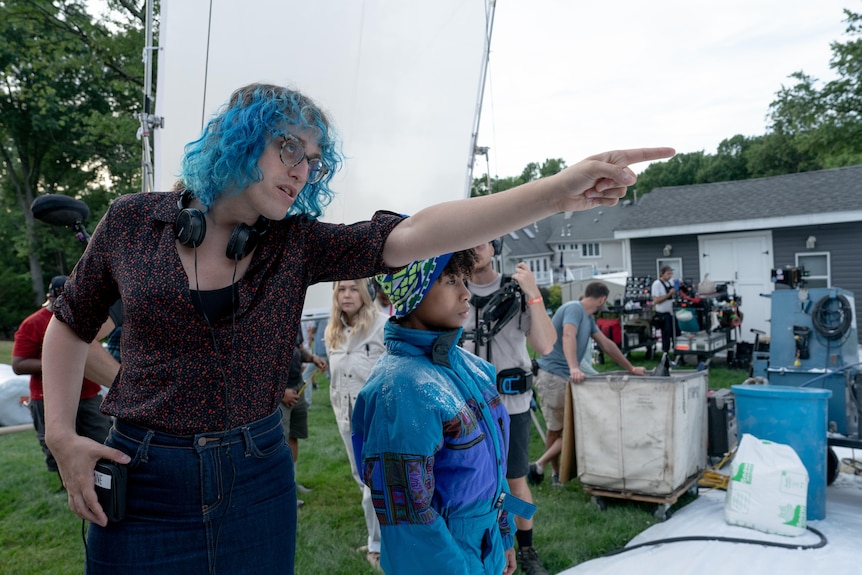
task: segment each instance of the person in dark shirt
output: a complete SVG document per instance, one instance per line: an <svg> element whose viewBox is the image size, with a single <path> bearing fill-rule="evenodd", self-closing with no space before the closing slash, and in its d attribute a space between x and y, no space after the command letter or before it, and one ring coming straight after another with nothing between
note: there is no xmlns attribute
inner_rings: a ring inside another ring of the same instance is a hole
<svg viewBox="0 0 862 575"><path fill-rule="evenodd" d="M176 189L163 193L135 193L115 199L101 220L58 301L45 340L46 440L62 473L72 511L91 523L87 538L88 574L280 573L293 573L296 533L296 490L293 459L285 441L278 408L286 389L290 354L285 353L285 342L295 342L306 289L310 284L372 275L397 269L415 260L469 247L557 212L615 204L635 178L628 164L672 156L670 147L601 153L545 179L503 193L431 206L409 217L379 211L368 221L348 225L325 223L318 219L334 194L329 186L343 159L328 117L310 98L292 89L255 83L238 89L205 127L200 138L186 145ZM105 445L75 434L74 419L86 349L118 297L123 300L122 368L101 409L117 419ZM129 466L125 520L109 523L94 488L94 465L101 458Z"/></svg>
<svg viewBox="0 0 862 575"><path fill-rule="evenodd" d="M279 406L281 414L281 422L295 465L298 460L299 452L299 439L308 439L308 404L304 393L303 368L303 363L313 363L318 369L326 369L326 363L323 359L308 352L303 345L303 339L300 330L297 334L296 343L292 350L288 372L287 385ZM304 504L301 500L297 500L299 508Z"/></svg>
<svg viewBox="0 0 862 575"><path fill-rule="evenodd" d="M57 464L45 441L45 420L42 373L42 350L44 335L53 312L54 301L62 292L67 276L63 275L52 278L45 302L41 308L26 318L15 332L11 366L15 374L30 374L29 399L29 406L38 441L44 454L48 471L58 472ZM110 420L99 411L101 386L96 382L84 377L82 384L75 422L78 433L101 443L107 436L110 426Z"/></svg>

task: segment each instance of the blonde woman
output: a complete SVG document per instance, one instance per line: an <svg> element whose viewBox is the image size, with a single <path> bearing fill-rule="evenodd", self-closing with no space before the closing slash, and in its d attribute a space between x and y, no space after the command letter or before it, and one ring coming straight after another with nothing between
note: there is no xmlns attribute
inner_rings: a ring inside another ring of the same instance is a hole
<svg viewBox="0 0 862 575"><path fill-rule="evenodd" d="M324 337L328 353L330 372L330 399L349 460L353 478L361 487L363 494L362 504L368 532L367 545L360 548L374 567L379 569L380 545L380 528L374 509L369 488L360 479L354 458L351 434L351 418L355 401L378 358L384 352L383 331L388 317L378 311L371 298L368 279L355 279L334 282L331 313Z"/></svg>

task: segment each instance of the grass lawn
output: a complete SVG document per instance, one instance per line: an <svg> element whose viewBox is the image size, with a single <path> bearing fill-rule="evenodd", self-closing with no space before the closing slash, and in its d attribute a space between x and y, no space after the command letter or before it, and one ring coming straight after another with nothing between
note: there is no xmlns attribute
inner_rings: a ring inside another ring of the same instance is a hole
<svg viewBox="0 0 862 575"><path fill-rule="evenodd" d="M34 432L27 431L0 436L0 554L0 575L49 575L81 574L83 562L82 522L69 511L56 474L48 474ZM362 555L355 551L366 539L360 492L351 477L346 456L329 403L328 386L324 384L315 393L309 416L310 439L301 441L297 479L313 491L299 496L306 502L299 512L296 563L296 573L303 575L374 574ZM550 572L555 573L623 546L633 537L656 521L652 515L654 506L635 502L609 505L606 511L599 511L575 480L562 487L553 487L546 481L532 492L539 509L535 517L534 542ZM719 364L710 368L710 388L723 387L743 382L746 371L729 369ZM537 458L543 450L538 434L534 432L531 447L531 459ZM8 363L12 342L0 342L0 361ZM653 367L656 361L647 361L635 352L632 359L635 364ZM612 363L598 366L600 370L617 369Z"/></svg>

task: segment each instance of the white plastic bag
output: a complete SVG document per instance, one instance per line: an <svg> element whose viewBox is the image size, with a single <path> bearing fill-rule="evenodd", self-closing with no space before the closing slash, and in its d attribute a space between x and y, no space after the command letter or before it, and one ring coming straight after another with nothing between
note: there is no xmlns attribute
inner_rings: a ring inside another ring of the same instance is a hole
<svg viewBox="0 0 862 575"><path fill-rule="evenodd" d="M700 294L711 294L716 293L716 283L709 279L709 273L704 275L703 280L699 283L697 292Z"/></svg>
<svg viewBox="0 0 862 575"><path fill-rule="evenodd" d="M749 434L744 434L731 464L731 475L725 502L725 518L728 524L752 528L763 532L791 536L798 536L806 532L808 473L797 453L790 446L759 439Z"/></svg>

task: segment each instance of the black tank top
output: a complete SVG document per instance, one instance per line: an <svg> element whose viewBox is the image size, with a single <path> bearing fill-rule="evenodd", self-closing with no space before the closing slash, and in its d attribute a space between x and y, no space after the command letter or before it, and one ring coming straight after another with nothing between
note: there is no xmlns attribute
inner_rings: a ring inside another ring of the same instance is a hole
<svg viewBox="0 0 862 575"><path fill-rule="evenodd" d="M214 322L233 313L236 302L236 284L215 290L202 291L194 290L190 290L191 295L195 309L211 322Z"/></svg>

